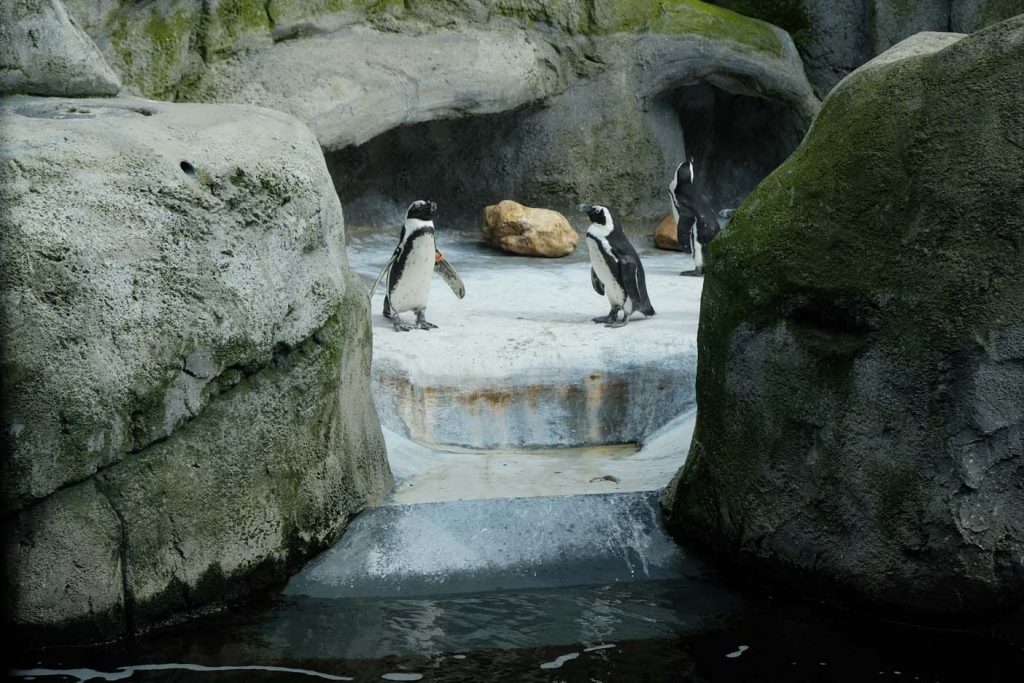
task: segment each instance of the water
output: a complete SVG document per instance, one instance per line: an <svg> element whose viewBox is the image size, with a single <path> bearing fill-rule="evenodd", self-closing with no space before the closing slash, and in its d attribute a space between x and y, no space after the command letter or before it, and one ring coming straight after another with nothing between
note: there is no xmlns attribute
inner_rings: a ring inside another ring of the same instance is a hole
<svg viewBox="0 0 1024 683"><path fill-rule="evenodd" d="M320 598L378 597L474 592L519 588L546 588L699 576L704 569L702 562L686 557L662 529L656 492L477 500L378 507L358 516L338 544L315 559L288 583L284 595Z"/></svg>
<svg viewBox="0 0 1024 683"><path fill-rule="evenodd" d="M1018 681L1024 655L983 637L966 633L928 630L819 610L807 605L737 593L721 586L711 574L700 577L554 589L529 589L414 598L348 598L332 600L280 597L267 604L240 609L114 647L57 651L21 658L22 679L48 680L221 681L423 680L428 681L787 681L924 681L938 683Z"/></svg>

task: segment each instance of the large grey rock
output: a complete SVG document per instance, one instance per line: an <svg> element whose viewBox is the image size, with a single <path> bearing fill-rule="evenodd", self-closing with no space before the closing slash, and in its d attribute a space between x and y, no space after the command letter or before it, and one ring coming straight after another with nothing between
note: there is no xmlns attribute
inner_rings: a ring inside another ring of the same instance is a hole
<svg viewBox="0 0 1024 683"><path fill-rule="evenodd" d="M391 128L429 120L514 110L552 94L564 86L564 77L559 77L559 63L552 47L521 32L499 33L468 29L458 32L443 30L420 36L386 33L359 28L340 31L328 36L278 43L274 47L211 65L191 96L202 101L255 103L291 113L308 123L326 151L361 144Z"/></svg>
<svg viewBox="0 0 1024 683"><path fill-rule="evenodd" d="M838 600L847 598L932 614L998 616L1024 604L1024 258L1024 90L1024 15L974 33L930 54L901 47L905 59L883 58L846 78L830 95L801 147L747 199L713 247L705 280L698 345L697 424L686 466L666 494L667 512L676 532L702 539L733 559L774 575L803 592Z"/></svg>
<svg viewBox="0 0 1024 683"><path fill-rule="evenodd" d="M464 0L406 3L270 1L263 13L229 12L227 3L167 0L113 7L69 0L130 88L148 95L182 100L251 103L288 111L311 125L325 150L348 216L360 223L394 223L413 196L429 192L471 231L482 208L508 197L565 212L582 200L612 204L634 227L659 219L669 209L664 190L673 167L687 150L700 156L703 176L722 205L732 206L793 150L819 106L788 34L769 24L699 3L553 0Z"/></svg>
<svg viewBox="0 0 1024 683"><path fill-rule="evenodd" d="M738 12L774 23L790 32L803 56L809 78L820 92L826 93L847 74L874 57L905 38L922 31L952 31L968 33L1024 12L1024 0L784 0L709 0L714 4L730 8Z"/></svg>
<svg viewBox="0 0 1024 683"><path fill-rule="evenodd" d="M745 31L714 36L686 31L675 34L613 32L590 40L591 71L574 75L562 52L555 62L567 77L549 82L559 88L534 105L487 115L425 122L415 126L381 125L388 108L373 113L374 130L388 130L365 143L336 148L348 140L322 136L330 128L315 128L328 151L328 162L350 219L354 223L394 222L411 197L426 191L444 207L446 220L476 226L481 208L506 198L575 215L574 205L582 201L603 203L616 209L630 227L648 224L668 211L667 184L675 165L688 153L696 154L707 188L725 207L734 205L795 148L819 106L795 49L784 31L737 16L741 28L762 30L760 42L748 42ZM366 129L357 119L368 114L356 107L333 107L327 99L316 103L332 127L355 130ZM232 76L246 92L265 97L260 85L276 67L268 60L248 78ZM436 34L403 39L428 51ZM440 111L419 113L416 118L450 118L458 112ZM209 94L230 98L243 97L218 84ZM303 56L304 42L292 47L303 64L318 61ZM554 74L543 58L533 68ZM450 84L437 82L435 87L457 96ZM326 40L342 43L354 37L341 34ZM502 80L491 78L488 87L501 86Z"/></svg>
<svg viewBox="0 0 1024 683"><path fill-rule="evenodd" d="M10 552L7 579L16 597L15 622L27 626L76 630L81 621L117 623L123 605L129 623L141 628L183 609L225 599L285 575L288 569L335 538L353 512L382 495L391 481L369 389L370 333L365 291L346 266L341 208L313 133L289 115L258 108L220 105L176 105L136 99L78 100L10 97L2 103L4 142L0 150L0 298L3 398L2 501L10 542L36 550ZM73 581L75 595L95 595L95 604L69 598L52 607L33 577L71 576L69 556L84 566ZM102 568L96 564L109 548L95 538L116 538L117 553ZM110 576L120 571L124 588L110 597Z"/></svg>
<svg viewBox="0 0 1024 683"><path fill-rule="evenodd" d="M39 95L74 96L100 96L117 94L120 88L119 78L109 67L92 41L70 18L60 0L5 0L0 7L0 95L16 93Z"/></svg>

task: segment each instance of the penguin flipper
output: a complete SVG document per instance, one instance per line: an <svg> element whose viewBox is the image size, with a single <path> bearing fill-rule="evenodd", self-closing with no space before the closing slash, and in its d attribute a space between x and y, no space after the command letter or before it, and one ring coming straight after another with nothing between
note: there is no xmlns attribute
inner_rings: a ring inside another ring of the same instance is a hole
<svg viewBox="0 0 1024 683"><path fill-rule="evenodd" d="M619 260L619 279L627 296L634 302L634 310L638 310L648 316L653 316L655 312L648 296L643 268L638 257L631 255L623 255Z"/></svg>
<svg viewBox="0 0 1024 683"><path fill-rule="evenodd" d="M389 260L382 269L376 279L370 290L369 297L372 299L375 290L380 282L390 270L400 253L400 248L397 248Z"/></svg>
<svg viewBox="0 0 1024 683"><path fill-rule="evenodd" d="M590 269L591 281L592 285L597 294L601 295L605 295L605 289L603 284L596 274L593 268Z"/></svg>
<svg viewBox="0 0 1024 683"><path fill-rule="evenodd" d="M459 300L465 297L465 286L460 276L451 264L438 253L439 258L435 260L434 270L439 274Z"/></svg>

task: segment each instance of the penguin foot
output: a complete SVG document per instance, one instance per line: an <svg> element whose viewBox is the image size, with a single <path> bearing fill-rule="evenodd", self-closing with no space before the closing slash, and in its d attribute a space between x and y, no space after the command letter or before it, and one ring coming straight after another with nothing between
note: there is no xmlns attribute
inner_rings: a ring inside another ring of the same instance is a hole
<svg viewBox="0 0 1024 683"><path fill-rule="evenodd" d="M393 327L396 332L406 332L411 331L412 325L403 321L396 315L392 319Z"/></svg>
<svg viewBox="0 0 1024 683"><path fill-rule="evenodd" d="M703 269L693 269L695 270L684 271L679 274L682 276L692 276L699 277L703 276Z"/></svg>
<svg viewBox="0 0 1024 683"><path fill-rule="evenodd" d="M628 322L628 317L627 317L620 321L610 322L604 326L611 328L620 328L626 326Z"/></svg>
<svg viewBox="0 0 1024 683"><path fill-rule="evenodd" d="M436 329L437 325L428 322L425 318L425 314L423 310L416 311L416 322L415 324L416 328L424 330Z"/></svg>
<svg viewBox="0 0 1024 683"><path fill-rule="evenodd" d="M607 316L603 316L597 317L592 318L594 323L609 323L613 322L616 318L612 314Z"/></svg>

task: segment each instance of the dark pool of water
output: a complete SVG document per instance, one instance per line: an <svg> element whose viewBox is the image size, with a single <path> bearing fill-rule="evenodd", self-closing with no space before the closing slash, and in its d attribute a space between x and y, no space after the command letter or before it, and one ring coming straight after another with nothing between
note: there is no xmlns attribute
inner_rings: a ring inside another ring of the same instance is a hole
<svg viewBox="0 0 1024 683"><path fill-rule="evenodd" d="M743 597L703 577L682 580L650 581L601 586L491 592L422 598L316 600L308 598L277 598L272 604L242 609L111 647L25 653L15 661L21 677L44 681L119 680L144 681L316 681L328 680L517 681L881 681L945 683L1019 681L1024 653L978 634L918 628L825 611L809 605L763 597Z"/></svg>

